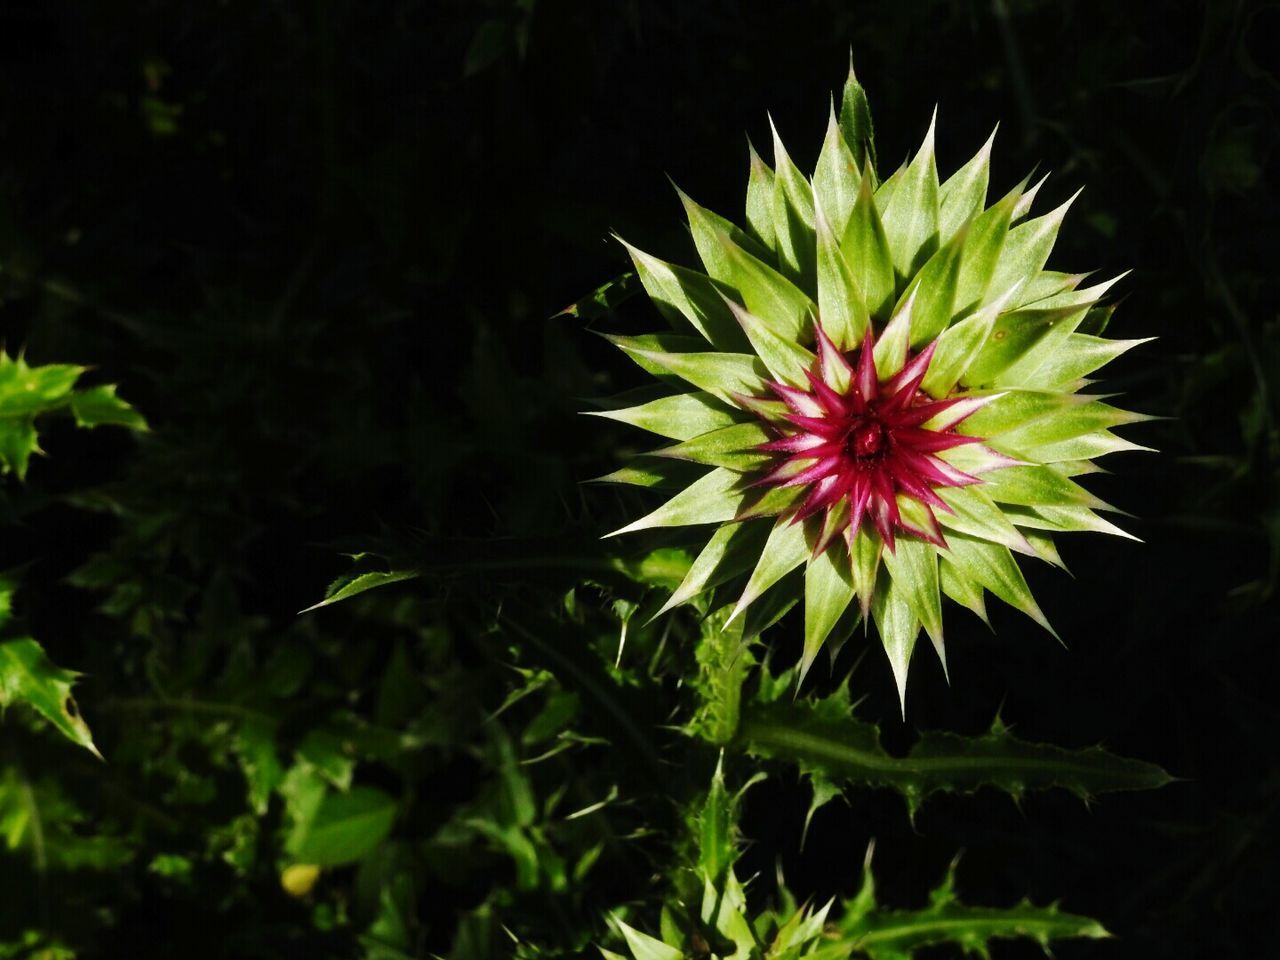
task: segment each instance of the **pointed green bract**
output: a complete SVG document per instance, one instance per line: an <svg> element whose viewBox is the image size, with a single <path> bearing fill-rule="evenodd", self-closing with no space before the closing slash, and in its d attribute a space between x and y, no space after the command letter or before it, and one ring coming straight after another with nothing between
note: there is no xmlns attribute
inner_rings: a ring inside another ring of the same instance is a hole
<svg viewBox="0 0 1280 960"><path fill-rule="evenodd" d="M676 445L654 452L658 455L687 460L709 465L726 467L737 472L746 472L766 466L770 460L769 456L754 449L769 439L769 434L761 424L748 422L734 424L710 431Z"/></svg>
<svg viewBox="0 0 1280 960"><path fill-rule="evenodd" d="M772 530L744 591L733 612L736 619L751 603L788 573L800 566L805 560L809 548L806 542L804 526L780 520Z"/></svg>
<svg viewBox="0 0 1280 960"><path fill-rule="evenodd" d="M922 383L922 388L934 398L943 398L951 394L958 382L965 376L978 353L988 341L997 318L1006 301L1002 300L989 305L966 317L944 331L938 339L934 357Z"/></svg>
<svg viewBox="0 0 1280 960"><path fill-rule="evenodd" d="M916 287L911 290L895 310L892 317L876 342L873 355L877 374L880 380L887 380L900 371L906 362L912 337L915 301L920 288Z"/></svg>
<svg viewBox="0 0 1280 960"><path fill-rule="evenodd" d="M754 147L748 140L750 159L750 169L745 208L745 216L748 229L753 237L766 249L772 249L775 243L776 233L773 208L774 186L775 173L760 157Z"/></svg>
<svg viewBox="0 0 1280 960"><path fill-rule="evenodd" d="M817 283L819 316L824 329L836 346L845 351L851 351L861 343L869 324L869 313L860 287L821 205L816 211L817 267ZM841 374L839 380L831 385L841 390L848 389L848 377Z"/></svg>
<svg viewBox="0 0 1280 960"><path fill-rule="evenodd" d="M1003 289L994 287L993 282L1006 242L1013 209L1020 194L1020 188L1016 188L993 206L967 223L967 235L956 282L955 303L958 311L970 311L993 300L1003 301L1015 290L1025 285L1025 278L1019 278Z"/></svg>
<svg viewBox="0 0 1280 960"><path fill-rule="evenodd" d="M951 488L938 494L952 510L939 516L939 521L944 529L1007 547L1012 551L1028 554L1032 552L1023 533L1016 528L1007 516L981 485L967 487Z"/></svg>
<svg viewBox="0 0 1280 960"><path fill-rule="evenodd" d="M1010 605L1020 610L1056 637L1056 634L1033 597L1019 568L1006 547L957 535L949 538L950 558L971 579Z"/></svg>
<svg viewBox="0 0 1280 960"><path fill-rule="evenodd" d="M723 217L699 205L677 187L677 193L685 209L694 243L708 275L713 279L732 285L733 270L729 262L727 247L738 248L757 258L768 258L768 252L751 235Z"/></svg>
<svg viewBox="0 0 1280 960"><path fill-rule="evenodd" d="M1119 341L1107 340L1079 333L1072 333L1054 356L1045 358L1044 363L1034 371L1034 381L1048 389L1066 389L1074 385L1077 380L1094 372L1132 348L1148 341L1143 339Z"/></svg>
<svg viewBox="0 0 1280 960"><path fill-rule="evenodd" d="M947 597L970 610L984 622L989 624L986 608L984 591L981 585L971 580L963 570L950 561L947 556L942 556L940 560L940 588Z"/></svg>
<svg viewBox="0 0 1280 960"><path fill-rule="evenodd" d="M760 395L766 391L765 381L768 372L763 363L754 355L718 353L673 353L649 348L639 343L636 338L610 337L609 339L640 363L644 361L661 370L674 374L723 401L733 403L737 395Z"/></svg>
<svg viewBox="0 0 1280 960"><path fill-rule="evenodd" d="M1000 260L993 274L990 287L997 296L1018 281L1034 275L1043 269L1054 244L1063 218L1078 193L1052 211L1037 218L1018 225L1009 231Z"/></svg>
<svg viewBox="0 0 1280 960"><path fill-rule="evenodd" d="M960 227L981 214L984 208L989 179L990 154L996 134L995 130L971 160L958 170L941 185L939 192L939 231L940 241L945 244L959 231Z"/></svg>
<svg viewBox="0 0 1280 960"><path fill-rule="evenodd" d="M887 583L882 587L878 587L872 600L872 612L882 645L888 658L902 709L905 717L906 687L909 665L921 624L904 596L904 589L894 579L886 578Z"/></svg>
<svg viewBox="0 0 1280 960"><path fill-rule="evenodd" d="M895 270L902 284L914 275L938 247L939 217L939 185L934 153L934 138L935 124L932 120L924 141L883 207L883 221Z"/></svg>
<svg viewBox="0 0 1280 960"><path fill-rule="evenodd" d="M740 422L742 415L705 392L694 392L660 398L638 406L615 410L587 411L588 415L598 416L623 422L671 439L688 440L706 433Z"/></svg>
<svg viewBox="0 0 1280 960"><path fill-rule="evenodd" d="M635 248L619 237L631 256L644 289L656 306L676 325L686 320L709 342L720 350L735 351L746 344L731 314L724 305L722 288L705 275L661 260Z"/></svg>
<svg viewBox="0 0 1280 960"><path fill-rule="evenodd" d="M762 522L751 523L737 522L720 526L695 559L684 579L663 606L658 615L692 599L718 583L749 570L756 561L765 542L768 525Z"/></svg>
<svg viewBox="0 0 1280 960"><path fill-rule="evenodd" d="M873 191L872 178L868 172L864 172L850 217L841 244L857 288L863 293L863 301L872 314L883 319L894 300L895 282L892 253Z"/></svg>
<svg viewBox="0 0 1280 960"><path fill-rule="evenodd" d="M945 671L946 665L943 643L943 632L938 569L938 553L932 544L910 538L903 538L897 544L895 550L885 552L883 562L898 595L907 605L913 618L923 626L933 644Z"/></svg>
<svg viewBox="0 0 1280 960"><path fill-rule="evenodd" d="M809 561L805 575L805 639L800 671L801 681L808 671L819 650L853 599L855 591L848 555L831 548Z"/></svg>
<svg viewBox="0 0 1280 960"><path fill-rule="evenodd" d="M801 289L812 289L814 285L815 255L814 246L814 199L810 185L788 155L775 127L773 127L774 156L775 170L773 207L774 211L775 245L781 271Z"/></svg>
<svg viewBox="0 0 1280 960"><path fill-rule="evenodd" d="M661 507L648 515L608 535L609 536L655 527L683 526L692 524L721 523L733 520L744 498L740 474L724 468L717 468L683 490Z"/></svg>
<svg viewBox="0 0 1280 960"><path fill-rule="evenodd" d="M922 347L936 339L949 326L956 303L957 285L960 277L961 257L965 249L967 232L962 230L947 244L936 252L922 268L913 284L910 295L916 300L912 317L911 343L917 348Z"/></svg>
<svg viewBox="0 0 1280 960"><path fill-rule="evenodd" d="M877 162L871 113L866 92L857 79L851 63L847 78L842 91L839 124L842 135L852 154L856 168L874 170Z"/></svg>
<svg viewBox="0 0 1280 960"><path fill-rule="evenodd" d="M815 204L824 210L834 236L841 236L848 221L861 181L861 167L849 147L840 129L833 103L831 108L827 131L815 170L813 180Z"/></svg>
<svg viewBox="0 0 1280 960"><path fill-rule="evenodd" d="M803 386L806 381L806 372L812 370L816 361L814 354L799 344L795 338L784 335L759 317L729 301L733 314L750 341L756 353L764 362L774 379L793 386Z"/></svg>

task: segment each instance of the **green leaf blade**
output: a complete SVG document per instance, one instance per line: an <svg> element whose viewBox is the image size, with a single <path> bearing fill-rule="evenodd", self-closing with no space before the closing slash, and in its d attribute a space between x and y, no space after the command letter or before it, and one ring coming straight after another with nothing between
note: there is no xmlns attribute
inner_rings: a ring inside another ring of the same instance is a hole
<svg viewBox="0 0 1280 960"><path fill-rule="evenodd" d="M25 703L46 719L68 740L88 750L101 759L88 726L71 694L71 688L79 675L75 672L58 667L49 658L40 644L29 636L0 642L0 710L17 703Z"/></svg>

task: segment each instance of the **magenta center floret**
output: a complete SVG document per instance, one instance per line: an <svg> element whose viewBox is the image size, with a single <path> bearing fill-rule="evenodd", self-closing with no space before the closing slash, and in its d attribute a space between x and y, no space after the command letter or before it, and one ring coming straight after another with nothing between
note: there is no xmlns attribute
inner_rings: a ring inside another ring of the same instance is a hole
<svg viewBox="0 0 1280 960"><path fill-rule="evenodd" d="M885 425L872 415L854 419L847 435L846 448L856 459L861 461L878 459L879 455L885 451L889 444L889 433Z"/></svg>
<svg viewBox="0 0 1280 960"><path fill-rule="evenodd" d="M877 375L874 334L868 331L861 346L846 357L818 325L818 364L806 374L809 389L773 382L768 387L786 404L787 412L780 415L756 404L776 438L757 449L777 455L777 461L755 484L762 487L804 487L804 493L790 514L795 523L825 511L824 523L815 550L820 553L838 532L844 534L852 550L853 539L867 521L891 551L897 535L905 533L945 547L934 509L954 512L936 491L982 482L977 476L962 471L937 455L951 448L981 442L981 438L955 433L958 423L992 398L960 394L936 400L920 389L936 349L936 341L905 360L901 370L883 381ZM905 511L904 499L917 507ZM988 451L998 467L998 455Z"/></svg>

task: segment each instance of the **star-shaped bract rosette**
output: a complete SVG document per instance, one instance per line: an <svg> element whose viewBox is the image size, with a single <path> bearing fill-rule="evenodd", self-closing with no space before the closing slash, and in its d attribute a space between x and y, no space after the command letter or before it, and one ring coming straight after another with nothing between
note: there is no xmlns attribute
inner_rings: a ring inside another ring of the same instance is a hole
<svg viewBox="0 0 1280 960"><path fill-rule="evenodd" d="M772 169L752 149L743 228L681 196L704 272L671 264L626 244L643 287L675 332L609 338L666 386L665 394L644 404L599 412L675 441L605 480L679 489L663 506L615 533L691 524L712 527L709 539L663 610L730 590L735 617L802 567L805 623L802 675L837 625L870 617L876 624L904 702L908 663L922 626L946 668L941 607L944 594L986 619L985 594L992 593L1051 630L1013 555L1020 554L1062 566L1051 535L1074 530L1127 535L1098 513L1111 509L1075 481L1108 452L1145 449L1112 433L1112 428L1147 418L1118 409L1085 390L1089 375L1137 343L1102 338L1112 308L1102 300L1117 278L1082 288L1086 276L1045 269L1069 201L1034 218L1027 180L987 204L989 157L994 135L965 166L940 184L935 166L933 124L914 158L882 182L877 179L866 95L851 71L811 179L793 164L775 130ZM690 480L691 464L710 468Z"/></svg>

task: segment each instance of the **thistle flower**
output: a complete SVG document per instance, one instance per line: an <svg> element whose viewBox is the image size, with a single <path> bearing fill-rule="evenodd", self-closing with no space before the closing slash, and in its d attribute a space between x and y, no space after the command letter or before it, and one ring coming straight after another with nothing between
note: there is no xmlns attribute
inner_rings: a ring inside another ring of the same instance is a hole
<svg viewBox="0 0 1280 960"><path fill-rule="evenodd" d="M943 594L986 618L984 595L989 591L1052 631L1012 555L1021 554L1062 566L1050 535L1079 529L1129 536L1096 512L1111 509L1076 482L1101 454L1143 448L1113 434L1110 428L1146 418L1111 407L1102 395L1082 393L1087 376L1138 342L1102 339L1111 308L1101 300L1118 278L1080 289L1085 276L1044 269L1061 222L1074 197L1046 214L1029 217L1036 190L1025 181L988 206L989 139L968 164L940 184L934 160L934 123L910 163L879 183L865 93L851 70L811 180L798 171L774 129L772 170L752 150L743 229L680 194L705 273L670 264L625 243L647 294L678 332L608 338L676 392L640 405L601 413L676 441L650 455L660 458L605 478L657 487L680 482L679 459L712 468L652 513L616 532L686 525L717 525L664 611L750 572L732 613L735 617L791 572L804 567L805 639L802 674L850 606L875 622L904 702L908 662L922 626L946 669L941 603Z"/></svg>

